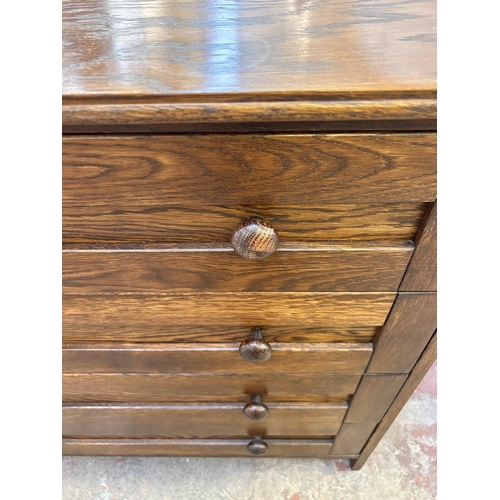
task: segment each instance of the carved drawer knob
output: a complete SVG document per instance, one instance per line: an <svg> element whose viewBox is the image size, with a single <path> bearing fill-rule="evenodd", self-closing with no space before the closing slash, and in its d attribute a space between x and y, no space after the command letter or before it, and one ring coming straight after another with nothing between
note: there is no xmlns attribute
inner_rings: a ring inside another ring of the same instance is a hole
<svg viewBox="0 0 500 500"><path fill-rule="evenodd" d="M261 420L267 417L269 413L269 409L266 405L262 403L261 396L259 395L251 395L251 402L245 405L243 409L243 414L251 420Z"/></svg>
<svg viewBox="0 0 500 500"><path fill-rule="evenodd" d="M278 235L271 225L258 217L250 217L237 227L233 234L231 242L234 249L239 255L247 259L257 260L266 258L275 252L278 247L279 241Z"/></svg>
<svg viewBox="0 0 500 500"><path fill-rule="evenodd" d="M266 442L262 440L261 436L256 436L248 443L247 448L250 453L258 456L263 455L267 452L268 448L268 446Z"/></svg>
<svg viewBox="0 0 500 500"><path fill-rule="evenodd" d="M239 353L244 360L255 363L263 362L269 359L271 355L271 345L263 340L263 331L259 328L253 328L250 333L249 337L240 344Z"/></svg>

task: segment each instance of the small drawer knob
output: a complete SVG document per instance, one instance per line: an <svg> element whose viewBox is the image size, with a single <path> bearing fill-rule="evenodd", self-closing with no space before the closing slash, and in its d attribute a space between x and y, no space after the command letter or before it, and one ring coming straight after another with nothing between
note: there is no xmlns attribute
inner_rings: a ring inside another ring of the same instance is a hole
<svg viewBox="0 0 500 500"><path fill-rule="evenodd" d="M268 448L268 446L266 442L262 440L261 436L256 436L248 443L247 448L250 453L257 456L263 455L267 452Z"/></svg>
<svg viewBox="0 0 500 500"><path fill-rule="evenodd" d="M253 328L250 333L249 337L240 344L239 351L240 354L243 359L250 362L257 363L263 362L269 359L271 355L271 345L263 340L263 331L259 328Z"/></svg>
<svg viewBox="0 0 500 500"><path fill-rule="evenodd" d="M250 217L237 227L233 234L231 242L234 249L239 255L247 259L257 260L266 258L275 252L278 247L279 241L278 235L271 225L263 220L259 217Z"/></svg>
<svg viewBox="0 0 500 500"><path fill-rule="evenodd" d="M245 405L243 409L243 414L251 420L262 420L267 417L269 413L269 409L266 405L262 403L261 396L259 395L251 395L251 402Z"/></svg>

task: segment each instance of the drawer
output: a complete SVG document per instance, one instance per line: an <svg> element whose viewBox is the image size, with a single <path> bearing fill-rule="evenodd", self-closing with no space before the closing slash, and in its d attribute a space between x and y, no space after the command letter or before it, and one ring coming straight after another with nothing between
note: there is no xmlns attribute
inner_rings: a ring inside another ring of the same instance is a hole
<svg viewBox="0 0 500 500"><path fill-rule="evenodd" d="M144 208L131 200L119 210L109 204L81 204L75 199L63 201L63 237L66 242L106 241L111 242L168 242L166 243L229 242L235 228L249 216L258 215L270 223L278 232L282 241L322 241L349 240L353 241L408 240L415 236L428 204L418 202L361 204L321 204L295 205L288 203L274 204L270 201L266 204L201 206L197 205L159 205L152 208Z"/></svg>
<svg viewBox="0 0 500 500"><path fill-rule="evenodd" d="M77 324L76 322L71 324L71 328L65 328L62 333L63 342L67 344L82 343L128 343L132 342L137 344L156 343L180 343L241 342L248 334L248 327L225 326L169 325L167 329L163 324L151 325L148 329L146 325L138 329L121 323L102 328L97 325ZM265 337L268 342L313 342L342 342L347 343L372 342L380 327L312 327L296 325L286 326L275 325L264 327Z"/></svg>
<svg viewBox="0 0 500 500"><path fill-rule="evenodd" d="M302 343L288 344L276 343L268 344L264 340L252 339L253 344L245 346L247 359L261 361L255 362L244 359L239 351L240 344L155 344L137 345L133 344L71 345L64 345L62 361L63 373L211 373L246 374L309 373L362 374L372 354L372 344L314 343ZM263 358L263 354L271 355L268 359Z"/></svg>
<svg viewBox="0 0 500 500"><path fill-rule="evenodd" d="M63 236L68 239L123 241L226 241L239 222L250 215L271 216L270 221L285 240L360 239L361 233L383 239L403 228L404 238L412 238L422 214L422 204L434 201L436 194L436 134L367 134L215 135L67 136L63 139Z"/></svg>
<svg viewBox="0 0 500 500"><path fill-rule="evenodd" d="M126 202L140 203L143 208L170 205L233 205L259 203L288 203L294 199L294 204L339 203L397 202L406 201L432 202L436 195L436 134L362 134L220 135L192 135L91 136L63 136L63 199L69 206L74 202L94 204L108 203L116 209L126 208Z"/></svg>
<svg viewBox="0 0 500 500"><path fill-rule="evenodd" d="M185 246L160 244L133 245L67 245L63 251L63 293L136 292L156 293L181 292L277 292L396 291L413 251L413 242L368 242L362 243L350 242L342 244L319 243L292 246L283 243L276 253L263 260L250 260L242 258L227 244L214 244Z"/></svg>
<svg viewBox="0 0 500 500"><path fill-rule="evenodd" d="M62 418L63 436L68 437L175 438L241 438L258 435L273 437L330 437L338 431L347 410L347 403L263 403L252 405L268 414L261 420L250 420L244 413L245 403L207 403L119 405L103 404L64 404Z"/></svg>
<svg viewBox="0 0 500 500"><path fill-rule="evenodd" d="M174 402L247 402L251 394L260 394L268 402L338 402L347 401L350 395L354 393L361 378L361 374L254 374L250 373L240 374L177 373L173 374L154 373L146 374L118 374L86 374L64 374L62 383L63 401L68 402Z"/></svg>
<svg viewBox="0 0 500 500"><path fill-rule="evenodd" d="M250 439L138 439L67 439L63 439L62 449L63 455L93 455L116 456L185 456L252 457L247 448ZM345 455L341 456L329 454L332 448L332 440L302 439L298 440L284 439L265 439L268 447L265 457L313 457L334 459L339 458L357 458L359 455Z"/></svg>
<svg viewBox="0 0 500 500"><path fill-rule="evenodd" d="M74 328L80 332L83 326L90 334L121 328L138 336L160 330L167 333L170 327L213 326L214 342L217 337L218 325L251 328L256 326L307 327L320 327L347 326L351 327L379 326L383 324L395 298L395 293L366 292L362 293L324 292L317 293L289 292L252 293L226 293L160 294L156 295L142 294L63 295L63 331L71 332Z"/></svg>

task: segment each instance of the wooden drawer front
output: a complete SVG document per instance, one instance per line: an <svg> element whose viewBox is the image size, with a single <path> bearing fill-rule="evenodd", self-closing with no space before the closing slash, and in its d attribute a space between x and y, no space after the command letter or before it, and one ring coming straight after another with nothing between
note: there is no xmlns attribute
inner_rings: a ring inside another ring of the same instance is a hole
<svg viewBox="0 0 500 500"><path fill-rule="evenodd" d="M330 327L335 326L379 326L383 324L395 298L395 293L284 293L210 293L155 295L63 295L63 329L71 331L74 326L79 331L83 324L88 331L100 331L120 327L138 332L161 328L167 332L170 326L214 326L214 340L217 338L217 325L254 327L268 325L275 325L296 327L297 325Z"/></svg>
<svg viewBox="0 0 500 500"><path fill-rule="evenodd" d="M125 292L148 292L153 293L176 292L275 292L396 291L412 253L413 244L409 243L352 244L346 245L317 244L306 247L285 248L266 259L258 261L245 259L236 254L229 245L209 245L205 248L162 247L149 245L144 246L70 246L63 251L63 293Z"/></svg>
<svg viewBox="0 0 500 500"><path fill-rule="evenodd" d="M169 325L167 329L162 323L149 326L145 325L137 329L123 324L110 324L104 329L98 325L77 324L76 322L63 330L63 343L80 343L84 342L101 343L125 343L132 342L141 344L158 342L167 343L176 343L183 342L194 343L227 342L241 342L250 330L246 327L214 326L178 325ZM265 337L268 342L346 342L370 342L374 340L378 327L310 327L297 325L290 326L281 326L277 325L264 327Z"/></svg>
<svg viewBox="0 0 500 500"><path fill-rule="evenodd" d="M413 240L428 204L418 202L375 204L310 204L306 205L274 204L223 205L157 206L152 209L131 203L120 209L101 204L79 205L77 199L63 204L63 237L68 242L96 240L100 241L135 242L229 242L235 228L249 216L258 215L270 223L277 231L282 241L310 241L359 240L363 241L380 240Z"/></svg>
<svg viewBox="0 0 500 500"><path fill-rule="evenodd" d="M194 135L113 136L67 136L63 138L63 199L66 207L88 205L108 205L116 210L130 209L129 203L145 208L169 205L232 205L262 203L289 203L292 199L296 205L324 203L365 203L413 201L428 202L434 201L436 194L436 134L405 134L217 135Z"/></svg>
<svg viewBox="0 0 500 500"><path fill-rule="evenodd" d="M330 437L338 432L347 408L347 403L268 403L269 413L265 419L257 421L249 420L243 413L244 403L216 403L194 404L148 405L64 405L63 410L63 435L67 437L124 437L205 438L241 438L258 435L273 437Z"/></svg>
<svg viewBox="0 0 500 500"><path fill-rule="evenodd" d="M63 400L67 402L200 402L248 402L250 394L261 394L266 402L325 402L346 401L349 395L354 393L362 375L343 374L341 375L321 374L187 374L63 374Z"/></svg>
<svg viewBox="0 0 500 500"><path fill-rule="evenodd" d="M247 445L250 439L208 439L204 440L172 439L63 439L63 455L69 455L138 456L199 456L256 457L248 452ZM269 447L267 453L262 457L316 457L333 459L338 458L356 458L359 455L341 456L329 454L332 447L332 439L324 440L302 439L298 440L270 439L265 441Z"/></svg>
<svg viewBox="0 0 500 500"><path fill-rule="evenodd" d="M266 361L257 363L244 360L238 352L239 344L191 344L105 345L65 345L63 349L63 373L239 373L243 374L268 373L335 373L362 374L372 354L372 344L313 343L301 344L289 344L273 343L271 357Z"/></svg>
<svg viewBox="0 0 500 500"><path fill-rule="evenodd" d="M268 218L284 241L303 240L412 238L423 213L422 203L434 201L436 194L436 134L315 134L301 135L68 136L63 139L63 237L72 240L144 241L229 241L232 232L242 220L252 215Z"/></svg>

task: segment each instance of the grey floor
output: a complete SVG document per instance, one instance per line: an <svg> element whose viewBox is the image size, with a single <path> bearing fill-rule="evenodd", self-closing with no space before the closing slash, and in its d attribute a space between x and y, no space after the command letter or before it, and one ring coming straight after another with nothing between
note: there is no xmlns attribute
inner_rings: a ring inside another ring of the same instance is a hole
<svg viewBox="0 0 500 500"><path fill-rule="evenodd" d="M436 498L436 365L434 365L360 472L349 471L348 462L314 459L157 458L121 457L63 457L63 500L285 500L324 500L328 499L385 500L423 500Z"/></svg>

